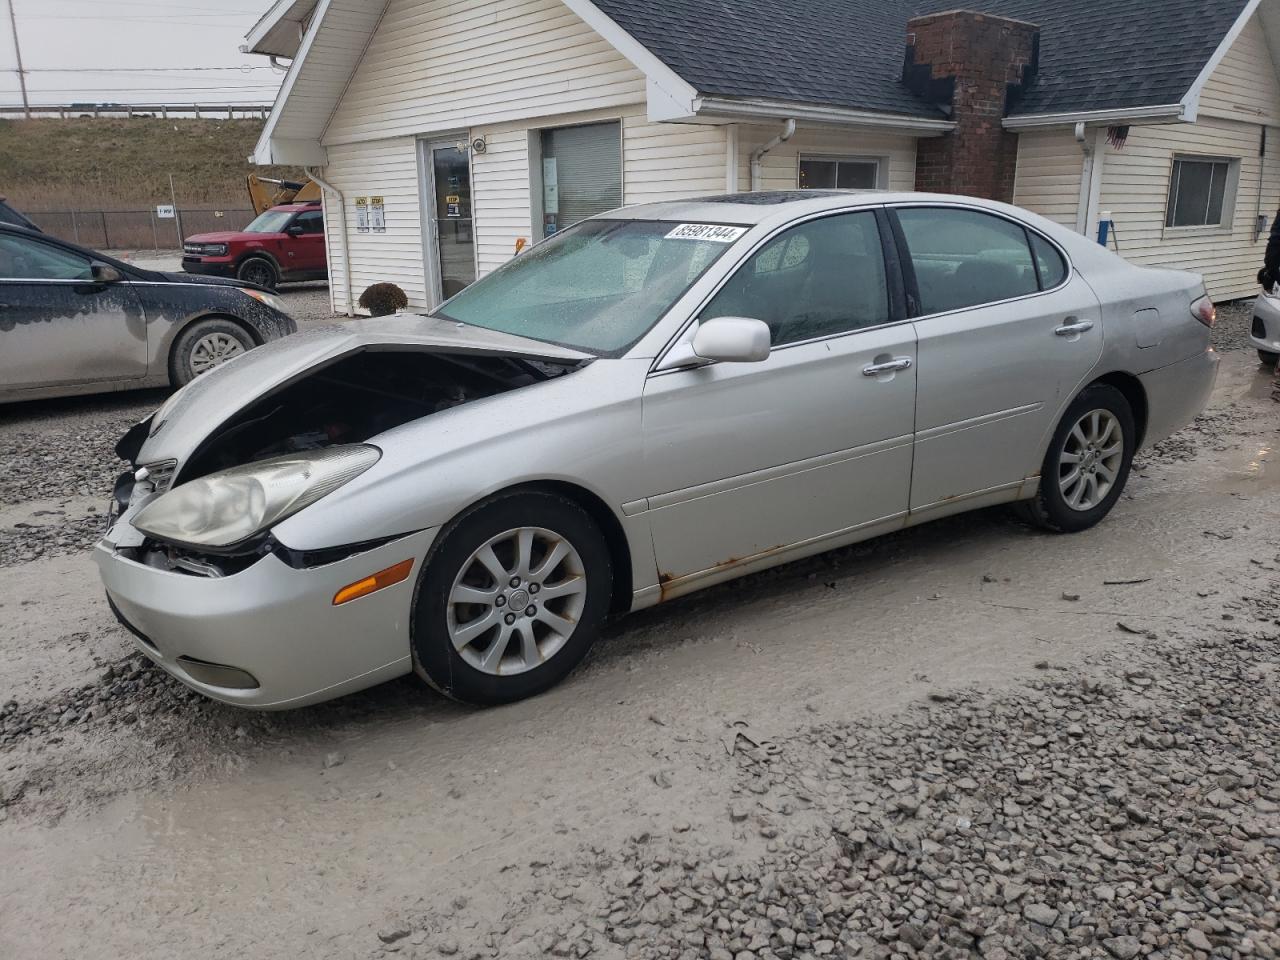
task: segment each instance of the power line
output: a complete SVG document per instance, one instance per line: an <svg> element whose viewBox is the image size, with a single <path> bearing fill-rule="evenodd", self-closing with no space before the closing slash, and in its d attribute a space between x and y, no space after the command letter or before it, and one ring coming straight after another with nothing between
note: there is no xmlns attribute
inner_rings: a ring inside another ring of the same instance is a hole
<svg viewBox="0 0 1280 960"><path fill-rule="evenodd" d="M26 73L140 73L163 72L237 71L241 72L258 71L272 71L272 67L245 64L238 66L212 67L165 67L133 68L110 67L98 68L81 67L73 68L27 68Z"/></svg>

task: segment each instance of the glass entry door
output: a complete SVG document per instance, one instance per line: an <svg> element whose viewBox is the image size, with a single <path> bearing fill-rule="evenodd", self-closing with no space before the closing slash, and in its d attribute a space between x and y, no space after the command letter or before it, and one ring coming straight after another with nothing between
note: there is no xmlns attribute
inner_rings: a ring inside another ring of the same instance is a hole
<svg viewBox="0 0 1280 960"><path fill-rule="evenodd" d="M428 252L428 270L437 302L449 299L476 280L476 257L469 152L458 148L456 139L446 142L428 142L423 147L424 186L428 188L429 204L424 204L428 209L430 248Z"/></svg>

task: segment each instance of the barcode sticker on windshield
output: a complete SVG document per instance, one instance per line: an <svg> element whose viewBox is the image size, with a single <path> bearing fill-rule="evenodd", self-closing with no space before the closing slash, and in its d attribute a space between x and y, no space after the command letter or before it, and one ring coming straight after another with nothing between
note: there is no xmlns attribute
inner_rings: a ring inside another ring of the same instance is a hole
<svg viewBox="0 0 1280 960"><path fill-rule="evenodd" d="M704 241L729 244L736 241L747 232L748 228L710 224L682 224L667 235L666 239Z"/></svg>

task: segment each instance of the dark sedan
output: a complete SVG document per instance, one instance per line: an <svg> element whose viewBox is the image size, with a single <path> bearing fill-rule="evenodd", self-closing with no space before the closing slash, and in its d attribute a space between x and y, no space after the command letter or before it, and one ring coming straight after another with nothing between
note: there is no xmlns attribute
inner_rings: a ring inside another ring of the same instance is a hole
<svg viewBox="0 0 1280 960"><path fill-rule="evenodd" d="M297 327L276 295L235 280L151 271L128 265L87 249L21 227L0 223L0 402L168 385L179 386L252 348L295 332Z"/></svg>

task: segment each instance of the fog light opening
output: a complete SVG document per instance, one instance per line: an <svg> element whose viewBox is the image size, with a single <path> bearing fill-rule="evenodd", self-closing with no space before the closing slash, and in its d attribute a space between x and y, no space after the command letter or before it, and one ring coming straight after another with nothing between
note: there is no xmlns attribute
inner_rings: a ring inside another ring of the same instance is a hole
<svg viewBox="0 0 1280 960"><path fill-rule="evenodd" d="M182 656L176 659L178 664L194 681L210 686L235 690L247 690L258 689L260 685L254 676L246 671L235 667L208 662L186 656Z"/></svg>
<svg viewBox="0 0 1280 960"><path fill-rule="evenodd" d="M352 602L407 580L413 569L415 560L409 559L349 585L338 591L333 600L333 605L337 606Z"/></svg>

